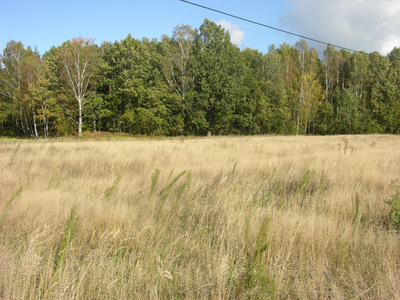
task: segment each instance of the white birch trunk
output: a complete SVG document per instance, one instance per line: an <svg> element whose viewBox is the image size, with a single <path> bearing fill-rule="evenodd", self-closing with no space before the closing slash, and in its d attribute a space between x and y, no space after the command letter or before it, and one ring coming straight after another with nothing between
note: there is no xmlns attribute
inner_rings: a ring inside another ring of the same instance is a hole
<svg viewBox="0 0 400 300"><path fill-rule="evenodd" d="M38 138L37 128L36 124L35 113L33 105L32 107L33 123L34 130L34 134L35 138Z"/></svg>
<svg viewBox="0 0 400 300"><path fill-rule="evenodd" d="M78 136L81 137L82 135L82 100L80 100L82 99L78 100L79 104L79 111L78 128Z"/></svg>

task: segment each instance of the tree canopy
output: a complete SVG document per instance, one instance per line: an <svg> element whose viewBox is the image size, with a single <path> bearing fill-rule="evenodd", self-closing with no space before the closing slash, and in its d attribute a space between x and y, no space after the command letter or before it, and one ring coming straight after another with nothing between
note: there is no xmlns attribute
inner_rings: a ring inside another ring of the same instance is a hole
<svg viewBox="0 0 400 300"><path fill-rule="evenodd" d="M231 42L229 31L206 18L198 30L186 25L175 26L171 36L164 35L161 40L137 39L129 35L121 41L107 42L96 45L93 39L75 38L49 50L42 56L37 51L11 39L0 57L0 134L10 136L48 137L76 134L80 136L83 131L104 131L151 135L204 135L208 132L215 134L344 134L371 133L400 133L400 48L395 47L386 57L376 52L372 53L340 51L329 45L320 60L316 50L308 47L306 41L300 40L294 45L284 44L277 46L271 45L268 52L264 54L255 49L240 49Z"/></svg>

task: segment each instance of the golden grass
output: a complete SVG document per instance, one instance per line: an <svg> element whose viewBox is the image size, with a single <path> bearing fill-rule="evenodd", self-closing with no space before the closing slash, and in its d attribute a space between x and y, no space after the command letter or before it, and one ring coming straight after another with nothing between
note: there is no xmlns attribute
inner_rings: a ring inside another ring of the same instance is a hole
<svg viewBox="0 0 400 300"><path fill-rule="evenodd" d="M359 136L299 137L264 136L254 137L220 137L189 139L98 141L43 141L23 143L0 140L0 299L274 299L400 299L400 249L399 234L391 228L387 218L390 208L387 202L400 182L400 140L398 136L380 135Z"/></svg>

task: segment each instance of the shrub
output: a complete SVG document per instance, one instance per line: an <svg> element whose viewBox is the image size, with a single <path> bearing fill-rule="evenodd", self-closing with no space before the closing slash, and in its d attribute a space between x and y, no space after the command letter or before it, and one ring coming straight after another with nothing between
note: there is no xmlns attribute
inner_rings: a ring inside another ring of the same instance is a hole
<svg viewBox="0 0 400 300"><path fill-rule="evenodd" d="M389 222L391 224L397 229L395 230L400 230L400 186L399 186L395 189L395 193L387 203L391 206L391 209L388 216Z"/></svg>

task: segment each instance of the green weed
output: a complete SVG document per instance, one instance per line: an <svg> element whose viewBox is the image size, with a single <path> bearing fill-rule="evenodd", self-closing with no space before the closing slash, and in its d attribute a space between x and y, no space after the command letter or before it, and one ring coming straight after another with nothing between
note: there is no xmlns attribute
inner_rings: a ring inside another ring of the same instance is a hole
<svg viewBox="0 0 400 300"><path fill-rule="evenodd" d="M152 174L151 181L151 188L149 197L150 199L151 200L154 194L155 188L158 182L160 174L160 170L159 169L155 169L154 173Z"/></svg>
<svg viewBox="0 0 400 300"><path fill-rule="evenodd" d="M398 232L400 229L400 186L395 189L395 193L388 202L386 203L390 205L391 209L388 216L389 223L393 225Z"/></svg>
<svg viewBox="0 0 400 300"><path fill-rule="evenodd" d="M63 266L66 260L67 253L70 246L75 237L76 237L79 218L77 214L77 208L75 205L71 208L65 223L61 241L57 250L57 254L55 260L54 266L56 273Z"/></svg>
<svg viewBox="0 0 400 300"><path fill-rule="evenodd" d="M109 198L112 194L115 189L118 185L121 179L121 176L120 176L114 181L113 185L105 190L104 195L107 198Z"/></svg>
<svg viewBox="0 0 400 300"><path fill-rule="evenodd" d="M262 223L255 243L255 247L251 245L250 236L250 217L246 218L244 234L245 234L245 243L246 263L242 280L239 284L237 290L236 289L237 296L244 293L248 299L275 299L276 289L276 283L269 273L267 265L266 256L269 247L268 236L271 222L270 218L265 217Z"/></svg>

